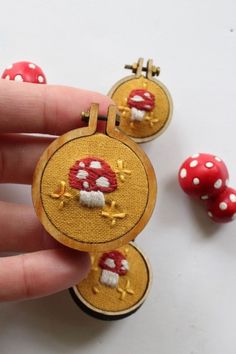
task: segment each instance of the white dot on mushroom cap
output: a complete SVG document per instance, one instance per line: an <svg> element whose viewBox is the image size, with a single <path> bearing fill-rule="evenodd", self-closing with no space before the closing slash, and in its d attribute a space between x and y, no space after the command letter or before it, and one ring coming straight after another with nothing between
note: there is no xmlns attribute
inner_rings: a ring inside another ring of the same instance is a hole
<svg viewBox="0 0 236 354"><path fill-rule="evenodd" d="M184 168L182 168L180 172L180 176L181 178L185 178L187 175L187 170Z"/></svg>
<svg viewBox="0 0 236 354"><path fill-rule="evenodd" d="M79 165L80 167L84 168L85 166L84 162L80 162Z"/></svg>
<svg viewBox="0 0 236 354"><path fill-rule="evenodd" d="M203 200L207 200L209 198L208 195L204 195L200 197L202 198L201 199Z"/></svg>
<svg viewBox="0 0 236 354"><path fill-rule="evenodd" d="M209 210L208 215L211 219L213 216L213 215Z"/></svg>
<svg viewBox="0 0 236 354"><path fill-rule="evenodd" d="M135 102L143 102L144 100L141 96L137 95L134 96L130 99Z"/></svg>
<svg viewBox="0 0 236 354"><path fill-rule="evenodd" d="M104 261L104 265L105 263L108 267L112 268L115 268L115 263L113 259L109 258L108 258Z"/></svg>
<svg viewBox="0 0 236 354"><path fill-rule="evenodd" d="M196 176L193 180L193 184L196 185L198 185L200 182L199 178L196 178Z"/></svg>
<svg viewBox="0 0 236 354"><path fill-rule="evenodd" d="M110 186L110 184L107 178L105 177L99 177L96 181L96 185L99 187L106 187L106 188Z"/></svg>
<svg viewBox="0 0 236 354"><path fill-rule="evenodd" d="M231 202L235 203L236 201L236 195L234 194L230 194L229 198L231 201Z"/></svg>
<svg viewBox="0 0 236 354"><path fill-rule="evenodd" d="M149 98L151 97L149 92L145 92L144 95L145 96Z"/></svg>
<svg viewBox="0 0 236 354"><path fill-rule="evenodd" d="M190 164L190 167L196 167L198 165L198 161L197 160L193 160Z"/></svg>
<svg viewBox="0 0 236 354"><path fill-rule="evenodd" d="M38 82L43 83L44 81L44 80L43 76L39 75L38 78Z"/></svg>
<svg viewBox="0 0 236 354"><path fill-rule="evenodd" d="M19 74L15 76L14 79L16 81L23 81L23 77Z"/></svg>
<svg viewBox="0 0 236 354"><path fill-rule="evenodd" d="M222 202L219 204L219 208L222 210L226 210L227 208L228 207L226 202Z"/></svg>
<svg viewBox="0 0 236 354"><path fill-rule="evenodd" d="M87 171L83 170L79 170L76 175L77 178L80 179L86 179L88 176L89 175Z"/></svg>
<svg viewBox="0 0 236 354"><path fill-rule="evenodd" d="M220 179L218 179L214 184L215 189L217 189L221 188L222 184L222 180Z"/></svg>
<svg viewBox="0 0 236 354"><path fill-rule="evenodd" d="M195 154L190 157L195 158L196 158L200 156L200 154L198 153L196 154Z"/></svg>
<svg viewBox="0 0 236 354"><path fill-rule="evenodd" d="M5 79L8 80L10 80L10 75L6 75Z"/></svg>
<svg viewBox="0 0 236 354"><path fill-rule="evenodd" d="M89 184L86 180L84 183L83 181L83 187L85 188L89 188Z"/></svg>
<svg viewBox="0 0 236 354"><path fill-rule="evenodd" d="M216 156L214 157L216 161L221 162L221 159L218 157Z"/></svg>
<svg viewBox="0 0 236 354"><path fill-rule="evenodd" d="M36 68L35 64L31 63L27 66L29 66L29 68L34 69Z"/></svg>
<svg viewBox="0 0 236 354"><path fill-rule="evenodd" d="M90 165L89 167L99 169L103 168L102 167L102 166L100 162L101 161L92 161L91 160Z"/></svg>
<svg viewBox="0 0 236 354"><path fill-rule="evenodd" d="M205 166L208 168L211 168L215 165L211 162L206 162Z"/></svg>
<svg viewBox="0 0 236 354"><path fill-rule="evenodd" d="M151 107L152 106L148 105L143 106L147 109L151 109Z"/></svg>
<svg viewBox="0 0 236 354"><path fill-rule="evenodd" d="M129 264L127 260L125 259L124 258L121 262L122 266L122 269L125 270L129 270Z"/></svg>

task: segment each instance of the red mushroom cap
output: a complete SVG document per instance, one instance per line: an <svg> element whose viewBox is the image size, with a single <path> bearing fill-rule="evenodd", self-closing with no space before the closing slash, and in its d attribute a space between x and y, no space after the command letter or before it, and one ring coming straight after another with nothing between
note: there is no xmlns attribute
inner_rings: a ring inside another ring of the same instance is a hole
<svg viewBox="0 0 236 354"><path fill-rule="evenodd" d="M23 62L18 62L13 64L6 69L5 70L0 78L4 79L18 81L34 83L39 84L46 84L46 79L45 75L40 67L35 64L31 62L21 61Z"/></svg>
<svg viewBox="0 0 236 354"><path fill-rule="evenodd" d="M228 187L223 191L223 192L207 202L208 212L209 217L213 220L220 223L230 222L236 218L236 190L232 188Z"/></svg>
<svg viewBox="0 0 236 354"><path fill-rule="evenodd" d="M227 167L221 159L214 155L202 153L200 154L196 154L184 161L179 170L178 179L179 177L179 183L184 192L190 195L199 197L203 200L206 200L221 193L226 187L229 178Z"/></svg>
<svg viewBox="0 0 236 354"><path fill-rule="evenodd" d="M144 111L149 112L153 110L155 106L155 97L151 92L144 89L136 89L131 91L128 98L127 103L130 108L136 108L136 109Z"/></svg>
<svg viewBox="0 0 236 354"><path fill-rule="evenodd" d="M110 192L114 191L117 187L117 181L115 172L111 168L108 163L101 159L96 157L87 157L77 161L70 169L69 176L69 183L71 187L81 190L88 191L88 192L93 191Z"/></svg>
<svg viewBox="0 0 236 354"><path fill-rule="evenodd" d="M107 253L104 253L100 259L99 264L99 266L103 269L116 273L120 275L124 275L126 274L128 270L127 267L124 266L124 261L127 262L126 257L120 252L115 250ZM110 266L108 260L113 262L112 266Z"/></svg>

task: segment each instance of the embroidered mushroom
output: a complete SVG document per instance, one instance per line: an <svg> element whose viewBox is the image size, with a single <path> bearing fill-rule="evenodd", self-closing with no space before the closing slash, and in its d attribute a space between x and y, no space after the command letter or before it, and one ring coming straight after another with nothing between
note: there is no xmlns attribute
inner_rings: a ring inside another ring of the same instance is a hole
<svg viewBox="0 0 236 354"><path fill-rule="evenodd" d="M200 197L203 201L220 194L226 187L229 176L227 168L223 161L218 157L214 155L209 154L201 153L192 156L185 160L179 170L179 181L180 185L184 192L190 195Z"/></svg>
<svg viewBox="0 0 236 354"><path fill-rule="evenodd" d="M87 157L77 161L70 169L69 176L69 183L72 188L80 189L79 197L81 205L83 205L91 208L98 207L103 207L105 203L104 193L109 193L113 191L117 188L117 181L115 172L111 168L107 162L99 158L95 157Z"/></svg>
<svg viewBox="0 0 236 354"><path fill-rule="evenodd" d="M128 270L129 270L129 266L128 262L126 258L121 252L117 251L112 251L108 253L104 253L100 259L99 264L99 265L102 269L100 280L101 283L109 287L114 288L118 286L119 278L119 276L123 276L123 275L127 274Z"/></svg>
<svg viewBox="0 0 236 354"><path fill-rule="evenodd" d="M144 89L135 89L130 92L127 102L128 105L131 110L131 120L134 121L141 121L144 119L146 112L152 112L155 106L155 96L150 92Z"/></svg>
<svg viewBox="0 0 236 354"><path fill-rule="evenodd" d="M209 217L216 222L225 223L225 222L229 222L235 219L236 219L236 190L232 188L227 187L224 191L215 197L216 198L211 199L207 202L208 214Z"/></svg>
<svg viewBox="0 0 236 354"><path fill-rule="evenodd" d="M35 64L31 62L21 61L23 62L18 62L11 65L7 68L5 70L2 75L2 79L12 80L17 81L27 82L39 84L46 84L46 79L45 75L40 67Z"/></svg>

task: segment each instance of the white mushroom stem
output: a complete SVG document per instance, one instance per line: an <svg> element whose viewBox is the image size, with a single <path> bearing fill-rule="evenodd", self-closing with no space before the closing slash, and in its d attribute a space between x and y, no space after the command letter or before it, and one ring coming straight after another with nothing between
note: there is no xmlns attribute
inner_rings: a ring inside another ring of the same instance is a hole
<svg viewBox="0 0 236 354"><path fill-rule="evenodd" d="M143 121L144 117L146 112L142 110L138 110L137 108L133 107L131 109L131 120L133 121L137 120L135 121Z"/></svg>
<svg viewBox="0 0 236 354"><path fill-rule="evenodd" d="M112 271L111 271L104 269L103 268L102 273L100 278L100 282L103 284L112 288L114 288L118 286L119 276L118 274Z"/></svg>
<svg viewBox="0 0 236 354"><path fill-rule="evenodd" d="M92 208L97 207L101 208L104 207L105 203L105 199L103 193L100 191L80 191L80 192L79 196L81 205L88 206L86 207Z"/></svg>

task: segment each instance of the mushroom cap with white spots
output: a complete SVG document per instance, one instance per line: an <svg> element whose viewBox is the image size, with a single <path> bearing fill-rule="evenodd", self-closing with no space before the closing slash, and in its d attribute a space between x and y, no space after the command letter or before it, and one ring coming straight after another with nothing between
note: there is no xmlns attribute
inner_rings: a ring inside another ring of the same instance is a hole
<svg viewBox="0 0 236 354"><path fill-rule="evenodd" d="M215 155L203 153L199 153L193 155L185 160L181 166L178 173L179 183L184 192L190 195L198 197L203 200L207 200L210 198L215 196L223 191L226 187L227 181L229 176L227 168L223 161Z"/></svg>
<svg viewBox="0 0 236 354"><path fill-rule="evenodd" d="M94 191L106 192L107 193L114 191L117 187L117 180L115 172L111 168L109 164L104 160L100 158L96 157L86 157L76 161L74 165L70 168L69 175L69 183L72 188L75 188L80 190L89 192Z"/></svg>
<svg viewBox="0 0 236 354"><path fill-rule="evenodd" d="M116 273L120 275L125 275L128 271L129 269L128 262L125 256L120 252L116 250L115 250L103 254L100 259L99 264L102 270L103 269Z"/></svg>
<svg viewBox="0 0 236 354"><path fill-rule="evenodd" d="M46 84L47 82L45 74L39 66L31 62L25 61L20 61L22 62L17 62L7 67L3 73L1 77L3 79L22 82L26 82L40 84Z"/></svg>
<svg viewBox="0 0 236 354"><path fill-rule="evenodd" d="M135 89L130 92L130 93L127 100L127 103L130 109L135 108L138 110L146 112L152 112L155 107L155 97L150 91L143 89Z"/></svg>
<svg viewBox="0 0 236 354"><path fill-rule="evenodd" d="M216 222L223 223L229 222L234 220L236 216L236 190L232 188L228 187L226 187L222 193L211 199L207 201L208 214L211 219Z"/></svg>

